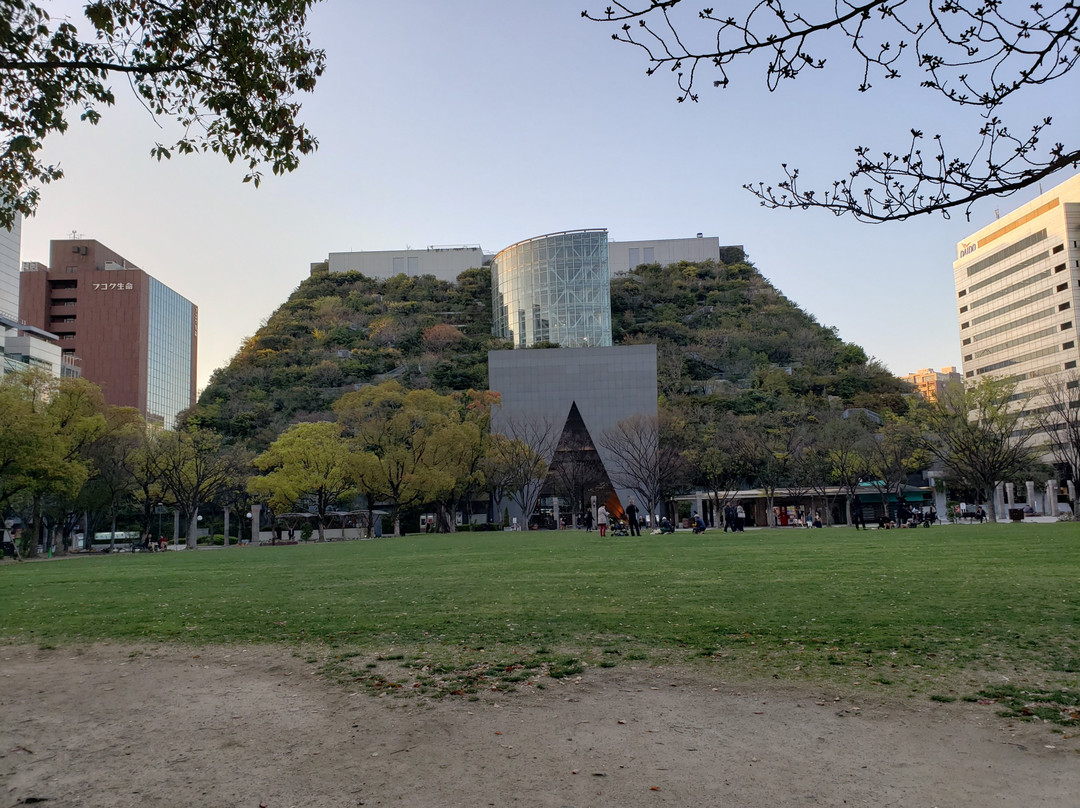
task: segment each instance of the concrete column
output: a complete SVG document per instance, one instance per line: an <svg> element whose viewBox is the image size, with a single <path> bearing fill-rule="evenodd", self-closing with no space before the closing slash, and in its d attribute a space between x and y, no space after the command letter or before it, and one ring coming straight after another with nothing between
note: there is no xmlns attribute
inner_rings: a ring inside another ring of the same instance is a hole
<svg viewBox="0 0 1080 808"><path fill-rule="evenodd" d="M1048 515L1057 517L1058 511L1057 501L1058 485L1058 480L1047 480L1045 484L1045 503L1044 512Z"/></svg>
<svg viewBox="0 0 1080 808"><path fill-rule="evenodd" d="M994 492L995 512L998 519L1001 520L1003 516L1007 518L1007 513L1005 509L1004 490L1004 486L1002 483L998 483L995 487Z"/></svg>
<svg viewBox="0 0 1080 808"><path fill-rule="evenodd" d="M230 509L227 505L224 509L224 543L223 545L225 548L229 547L230 510Z"/></svg>
<svg viewBox="0 0 1080 808"><path fill-rule="evenodd" d="M556 529L560 528L560 504L559 499L556 495L553 499L553 517Z"/></svg>
<svg viewBox="0 0 1080 808"><path fill-rule="evenodd" d="M1015 484L1010 482L1005 484L1005 488L1008 508L1012 508L1015 504Z"/></svg>
<svg viewBox="0 0 1080 808"><path fill-rule="evenodd" d="M173 510L173 516L174 550L179 550L180 521L180 515L178 510Z"/></svg>
<svg viewBox="0 0 1080 808"><path fill-rule="evenodd" d="M1077 501L1077 492L1073 481L1069 480L1067 483L1067 488L1069 500L1074 508L1074 518L1076 515L1075 509Z"/></svg>
<svg viewBox="0 0 1080 808"><path fill-rule="evenodd" d="M260 520L261 504L253 504L250 509L251 517L250 533L252 544L261 544Z"/></svg>
<svg viewBox="0 0 1080 808"><path fill-rule="evenodd" d="M1033 512L1039 512L1038 504L1036 499L1035 490L1035 486L1033 481L1026 481L1026 487L1027 505L1031 508Z"/></svg>
<svg viewBox="0 0 1080 808"><path fill-rule="evenodd" d="M937 472L927 472L927 479L934 491L934 507L937 513L939 520L943 523L948 523L947 502L946 493L942 484L942 490L938 490L939 488L938 484L944 476ZM848 522L850 525L850 509L848 515Z"/></svg>

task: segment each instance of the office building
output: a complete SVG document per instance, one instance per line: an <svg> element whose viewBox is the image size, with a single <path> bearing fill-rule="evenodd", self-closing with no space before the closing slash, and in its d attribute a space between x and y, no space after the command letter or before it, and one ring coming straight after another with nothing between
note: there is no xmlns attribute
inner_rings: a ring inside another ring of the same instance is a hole
<svg viewBox="0 0 1080 808"><path fill-rule="evenodd" d="M55 377L79 376L78 364L70 358L63 357L61 350L55 343L55 335L45 330L19 323L21 227L21 218L17 217L13 227L9 229L0 228L0 375L37 368Z"/></svg>
<svg viewBox="0 0 1080 808"><path fill-rule="evenodd" d="M79 358L83 376L101 387L108 404L137 408L150 423L172 428L179 412L195 404L198 309L191 302L97 241L86 239L52 240L49 266L27 262L20 277L20 319L27 325L52 332L64 355Z"/></svg>
<svg viewBox="0 0 1080 808"><path fill-rule="evenodd" d="M989 375L1016 381L1020 392L1038 391L1044 378L1075 368L1080 360L1075 319L1080 301L1080 174L972 234L958 244L954 271L965 381Z"/></svg>
<svg viewBox="0 0 1080 808"><path fill-rule="evenodd" d="M949 384L962 382L963 376L952 366L946 366L939 373L931 368L920 369L914 373L906 375L902 378L915 387L920 396L926 400L932 402L937 401L945 389Z"/></svg>

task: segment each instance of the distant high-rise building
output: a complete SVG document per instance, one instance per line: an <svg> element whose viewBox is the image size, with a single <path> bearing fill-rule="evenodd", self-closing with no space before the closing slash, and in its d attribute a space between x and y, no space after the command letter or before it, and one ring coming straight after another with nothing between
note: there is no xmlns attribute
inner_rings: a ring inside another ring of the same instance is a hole
<svg viewBox="0 0 1080 808"><path fill-rule="evenodd" d="M54 344L55 335L43 330L19 322L21 227L21 218L17 216L12 229L0 228L0 377L9 372L17 372L35 368L42 370L55 377L80 375L77 364L69 359L65 360L59 347Z"/></svg>
<svg viewBox="0 0 1080 808"><path fill-rule="evenodd" d="M913 385L921 396L928 401L937 401L943 391L949 384L962 382L963 378L955 367L949 366L938 372L931 368L921 369L902 378Z"/></svg>
<svg viewBox="0 0 1080 808"><path fill-rule="evenodd" d="M17 321L19 309L19 282L21 227L21 217L17 217L12 229L0 228L0 316L10 321Z"/></svg>
<svg viewBox="0 0 1080 808"><path fill-rule="evenodd" d="M965 382L987 377L1003 378L1016 383L1018 394L1031 396L1030 409L1046 407L1045 385L1072 385L1080 360L1080 342L1077 331L1077 316L1080 312L1080 175L1076 175L1017 209L997 219L958 244L954 270ZM1051 452L1044 459L1057 464L1063 479L1070 479L1076 470L1064 467L1061 435L1046 435L1041 439ZM1025 432L1038 428L1030 425L1023 428Z"/></svg>
<svg viewBox="0 0 1080 808"><path fill-rule="evenodd" d="M1076 323L1080 299L1080 174L984 227L958 244L954 272L962 347L964 376L968 381L987 375L1014 379L1022 392L1037 390L1043 377L1074 368L1080 360Z"/></svg>
<svg viewBox="0 0 1080 808"><path fill-rule="evenodd" d="M20 319L26 324L52 332L64 354L80 358L83 376L101 387L107 402L113 405L135 407L151 422L171 429L178 414L195 403L198 319L198 307L99 242L87 239L52 240L49 267L28 261L20 277Z"/></svg>

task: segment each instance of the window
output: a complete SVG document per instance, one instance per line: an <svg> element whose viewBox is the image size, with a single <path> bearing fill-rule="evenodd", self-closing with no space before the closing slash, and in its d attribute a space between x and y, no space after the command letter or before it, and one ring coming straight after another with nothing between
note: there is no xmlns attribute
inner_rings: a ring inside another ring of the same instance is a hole
<svg viewBox="0 0 1080 808"><path fill-rule="evenodd" d="M1071 349L1075 347L1075 341L1068 341L1062 345L1062 350L1067 350Z"/></svg>
<svg viewBox="0 0 1080 808"><path fill-rule="evenodd" d="M405 271L405 262L404 257L393 257L393 274L403 274Z"/></svg>
<svg viewBox="0 0 1080 808"><path fill-rule="evenodd" d="M1070 320L1069 322L1061 323L1060 330L1065 331L1071 329L1073 324Z"/></svg>
<svg viewBox="0 0 1080 808"><path fill-rule="evenodd" d="M961 290L958 294L958 298L966 296L967 292L967 290Z"/></svg>
<svg viewBox="0 0 1080 808"><path fill-rule="evenodd" d="M960 313L964 313L968 311L968 306L964 306L959 309Z"/></svg>
<svg viewBox="0 0 1080 808"><path fill-rule="evenodd" d="M1064 311L1069 309L1071 305L1070 302L1066 301L1058 306L1058 311Z"/></svg>
<svg viewBox="0 0 1080 808"><path fill-rule="evenodd" d="M1052 248L1052 254L1056 254L1063 251L1064 249L1064 244L1060 244L1055 246Z"/></svg>
<svg viewBox="0 0 1080 808"><path fill-rule="evenodd" d="M967 362L972 361L973 357L974 356L969 354L964 356L964 361Z"/></svg>
<svg viewBox="0 0 1080 808"><path fill-rule="evenodd" d="M1076 368L1078 362L1074 361L1069 361L1064 364L1064 367L1066 370Z"/></svg>
<svg viewBox="0 0 1080 808"><path fill-rule="evenodd" d="M650 264L655 262L654 251L654 247L645 247L642 251L642 262L646 264Z"/></svg>
<svg viewBox="0 0 1080 808"><path fill-rule="evenodd" d="M967 338L965 339L964 339L962 344L964 345L968 345L972 342L971 338Z"/></svg>
<svg viewBox="0 0 1080 808"><path fill-rule="evenodd" d="M629 248L629 265L631 269L636 268L640 263L639 256L640 252L638 248Z"/></svg>
<svg viewBox="0 0 1080 808"><path fill-rule="evenodd" d="M407 260L408 268L408 274L414 276L419 274L419 260L417 256L409 256Z"/></svg>
<svg viewBox="0 0 1080 808"><path fill-rule="evenodd" d="M1066 284L1061 284L1056 287L1056 291L1059 292L1067 290L1068 286L1067 282Z"/></svg>
<svg viewBox="0 0 1080 808"><path fill-rule="evenodd" d="M1065 270L1067 265L1064 263L1054 267L1054 272L1056 273L1061 272Z"/></svg>
<svg viewBox="0 0 1080 808"><path fill-rule="evenodd" d="M969 328L970 324L970 322L965 322L961 324L961 329L965 329Z"/></svg>

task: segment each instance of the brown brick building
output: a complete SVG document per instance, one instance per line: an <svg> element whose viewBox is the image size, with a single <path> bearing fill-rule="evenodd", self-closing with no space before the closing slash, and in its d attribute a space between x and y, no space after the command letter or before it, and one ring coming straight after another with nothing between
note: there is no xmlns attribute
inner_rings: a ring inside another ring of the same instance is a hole
<svg viewBox="0 0 1080 808"><path fill-rule="evenodd" d="M28 261L20 274L20 321L56 334L64 354L79 359L83 377L101 386L109 404L138 408L150 422L172 427L178 413L195 403L198 313L196 306L118 254L93 239L52 240L49 267Z"/></svg>

